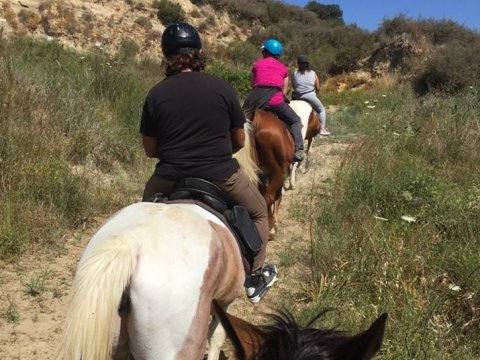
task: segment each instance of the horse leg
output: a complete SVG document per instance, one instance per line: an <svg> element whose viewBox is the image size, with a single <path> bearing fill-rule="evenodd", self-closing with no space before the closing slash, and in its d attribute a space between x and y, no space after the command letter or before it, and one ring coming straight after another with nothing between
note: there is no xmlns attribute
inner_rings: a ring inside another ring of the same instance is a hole
<svg viewBox="0 0 480 360"><path fill-rule="evenodd" d="M225 341L226 337L226 333L224 329L220 324L217 316L212 316L211 322L209 326L209 340L208 355L207 360L218 360L220 356L221 347L222 347ZM226 307L224 310L226 311Z"/></svg>
<svg viewBox="0 0 480 360"><path fill-rule="evenodd" d="M269 215L270 233L273 235L276 231L278 221L277 223L276 213L278 212L278 208L277 199L281 196L282 188L284 180L284 172L281 168L279 171L275 171L273 175L270 180L267 190L268 197L265 197L267 201L267 205L269 209Z"/></svg>
<svg viewBox="0 0 480 360"><path fill-rule="evenodd" d="M299 164L298 162L294 162L291 166L290 178L288 182L289 183L288 185L284 184L284 189L287 190L293 190L296 186L296 172L298 168ZM287 182L286 180L285 183Z"/></svg>
<svg viewBox="0 0 480 360"><path fill-rule="evenodd" d="M306 152L306 157L305 162L304 173L307 173L309 169L309 159L310 151L313 140L313 138L309 138L308 140Z"/></svg>
<svg viewBox="0 0 480 360"><path fill-rule="evenodd" d="M267 204L268 215L269 221L269 229L270 229L269 233L272 238L275 235L276 231L275 221L274 216L274 203L272 202L273 203Z"/></svg>
<svg viewBox="0 0 480 360"><path fill-rule="evenodd" d="M277 191L276 197L273 205L274 209L273 215L274 219L274 225L277 229L278 225L278 213L280 205L282 198L282 190L280 189L281 190Z"/></svg>

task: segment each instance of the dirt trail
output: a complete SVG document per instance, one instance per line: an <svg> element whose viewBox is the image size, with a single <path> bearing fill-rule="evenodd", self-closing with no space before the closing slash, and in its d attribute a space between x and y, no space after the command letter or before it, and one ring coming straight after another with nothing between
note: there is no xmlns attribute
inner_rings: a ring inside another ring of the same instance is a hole
<svg viewBox="0 0 480 360"><path fill-rule="evenodd" d="M55 345L60 333L66 310L67 295L79 257L93 230L79 231L67 237L65 251L61 254L48 254L25 256L16 264L0 263L0 360L43 360L52 358ZM282 299L288 298L296 302L305 302L301 295L304 283L309 280L308 261L300 261L307 258L310 239L308 215L303 221L290 213L298 212L309 215L308 207L311 199L309 193L313 186L321 192L328 192L328 181L339 164L339 157L346 148L345 144L317 139L311 154L311 170L305 174L299 174L297 181L297 188L284 194L282 206L280 210L280 227L274 240L269 243L267 260L276 264L279 269L279 280L269 293L264 301L257 305L250 304L244 296L234 302L229 311L238 316L254 323L261 323L262 314L281 304ZM96 229L104 219L95 219L94 223L88 225L88 229Z"/></svg>
<svg viewBox="0 0 480 360"><path fill-rule="evenodd" d="M306 301L304 292L305 284L311 280L308 257L311 238L310 233L310 218L314 216L312 207L314 200L310 194L314 191L323 194L327 194L329 190L329 182L340 163L340 158L348 144L326 141L321 138L316 138L310 156L310 169L307 173L303 173L303 167L297 172L297 184L295 190L285 191L279 213L279 228L273 239L269 242L267 250L267 261L277 265L279 273L279 279L266 296L264 300L257 305L252 305L244 296L236 300L229 309L232 314L257 324L261 324L264 314L280 307L286 301L291 301L301 303Z"/></svg>

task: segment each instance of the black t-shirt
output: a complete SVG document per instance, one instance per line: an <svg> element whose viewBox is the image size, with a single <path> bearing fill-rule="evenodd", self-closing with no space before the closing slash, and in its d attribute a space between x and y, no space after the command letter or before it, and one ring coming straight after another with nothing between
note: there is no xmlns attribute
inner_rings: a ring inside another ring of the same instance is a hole
<svg viewBox="0 0 480 360"><path fill-rule="evenodd" d="M245 118L235 93L231 86L223 80L201 72L184 72L168 77L153 87L148 94L144 106L141 121L140 132L144 135L157 138L160 161L157 165L156 171L159 176L169 179L174 180L190 176L203 178L212 181L218 181L225 180L238 170L239 166L236 160L232 158L231 130L244 127Z"/></svg>

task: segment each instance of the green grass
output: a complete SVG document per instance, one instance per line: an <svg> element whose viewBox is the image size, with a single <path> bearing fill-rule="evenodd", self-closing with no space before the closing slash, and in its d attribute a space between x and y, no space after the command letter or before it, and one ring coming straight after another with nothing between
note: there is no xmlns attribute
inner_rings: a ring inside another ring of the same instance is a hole
<svg viewBox="0 0 480 360"><path fill-rule="evenodd" d="M315 281L303 290L308 303L301 317L306 318L320 308L333 307L339 310L327 315L325 323L354 331L367 327L381 312L388 311L390 315L384 344L378 359L475 359L480 357L478 308L480 304L480 213L479 208L480 150L480 100L472 89L456 97L438 98L433 96L418 98L407 88L402 88L381 98L379 89L352 96L342 111L333 114L330 128L341 134L356 133L356 140L345 154L332 186L331 196L320 191L314 202L320 204L314 211L317 229L312 247ZM415 218L416 222L407 222L401 218L405 215ZM303 218L296 206L290 213ZM372 100L376 107L365 110Z"/></svg>
<svg viewBox="0 0 480 360"><path fill-rule="evenodd" d="M0 145L0 182L2 189L0 196L0 258L13 259L32 247L50 248L62 245L60 240L66 229L76 226L95 214L110 213L140 196L142 183L151 169L142 152L138 130L140 113L144 97L150 86L161 78L160 66L147 59L137 63L123 59L112 58L95 53L83 55L65 49L55 42L34 42L23 38L0 41L0 135L3 140ZM137 176L125 177L126 173L135 173Z"/></svg>

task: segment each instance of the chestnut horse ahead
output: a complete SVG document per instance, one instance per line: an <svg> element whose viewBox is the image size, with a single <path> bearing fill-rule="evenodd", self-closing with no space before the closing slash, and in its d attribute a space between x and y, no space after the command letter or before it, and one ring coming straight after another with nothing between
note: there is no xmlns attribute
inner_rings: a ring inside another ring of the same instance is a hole
<svg viewBox="0 0 480 360"><path fill-rule="evenodd" d="M262 110L255 110L252 119L253 129L247 129L248 137L252 138L252 147L255 151L254 157L259 168L261 184L260 189L265 199L268 211L270 231L272 235L275 233L277 221L277 214L282 198L282 189L285 179L290 172L294 157L294 142L293 137L286 124L277 117L274 113Z"/></svg>
<svg viewBox="0 0 480 360"><path fill-rule="evenodd" d="M292 134L284 122L279 119L274 113L262 110L256 110L252 116L253 129L247 129L247 132L253 140L254 148L256 152L253 157L258 165L262 182L260 188L267 204L269 219L270 231L272 235L275 233L277 221L277 214L282 198L282 186L286 189L293 189L295 185L295 174L298 164L293 162L294 158L294 142ZM303 101L292 101L290 105L295 112L299 115L302 121L302 134L304 139L308 141L307 150L306 167L308 164L308 156L312 142L313 137L319 133L320 129L320 120L309 104ZM285 179L290 175L289 185L285 184Z"/></svg>

